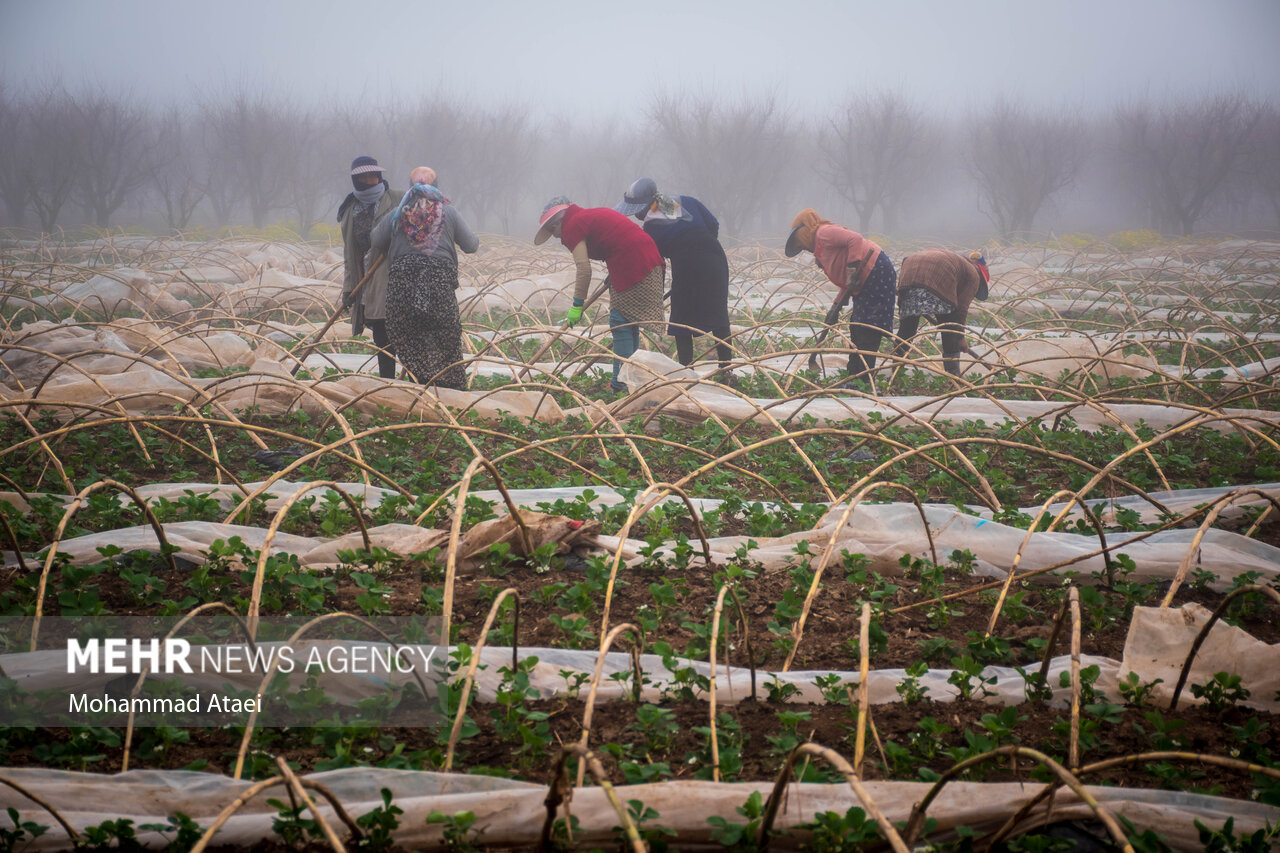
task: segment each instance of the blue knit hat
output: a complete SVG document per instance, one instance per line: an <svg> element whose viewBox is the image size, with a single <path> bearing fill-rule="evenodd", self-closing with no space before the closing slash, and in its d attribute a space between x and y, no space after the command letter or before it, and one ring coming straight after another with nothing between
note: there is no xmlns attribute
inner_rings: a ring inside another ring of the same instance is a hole
<svg viewBox="0 0 1280 853"><path fill-rule="evenodd" d="M352 161L350 175L353 176L373 172L380 173L385 170L377 163L375 158L363 155L356 158Z"/></svg>

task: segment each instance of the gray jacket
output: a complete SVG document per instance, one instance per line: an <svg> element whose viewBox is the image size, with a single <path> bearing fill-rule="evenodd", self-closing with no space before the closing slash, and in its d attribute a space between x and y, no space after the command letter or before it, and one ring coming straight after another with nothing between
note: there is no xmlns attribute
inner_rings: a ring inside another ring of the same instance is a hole
<svg viewBox="0 0 1280 853"><path fill-rule="evenodd" d="M446 204L444 225L439 244L428 255L450 261L456 269L457 263L456 247L469 254L476 252L479 244L477 237L451 204ZM388 266L400 256L407 254L423 254L409 240L401 229L392 229L392 216L383 216L374 228L371 237L374 252L386 251Z"/></svg>
<svg viewBox="0 0 1280 853"><path fill-rule="evenodd" d="M344 212L339 222L344 246L344 259L345 267L343 285L344 296L352 291L366 271L365 257L358 257L352 230L353 221L357 205L351 204ZM364 307L365 320L382 320L386 318L386 293L389 263L385 259L361 289L359 298ZM374 213L375 225L395 209L403 195L402 191L388 189L377 204ZM374 251L368 261L373 262L378 253Z"/></svg>

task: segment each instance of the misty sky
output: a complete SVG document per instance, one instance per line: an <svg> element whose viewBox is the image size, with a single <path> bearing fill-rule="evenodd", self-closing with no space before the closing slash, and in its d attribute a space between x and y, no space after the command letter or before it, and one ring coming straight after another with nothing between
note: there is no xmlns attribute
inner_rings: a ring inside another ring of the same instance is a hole
<svg viewBox="0 0 1280 853"><path fill-rule="evenodd" d="M876 2L721 0L651 3L604 0L472 0L465 2L282 0L0 0L0 74L10 87L57 78L74 87L86 81L165 102L213 97L236 86L275 91L308 103L444 91L481 104L515 103L578 119L638 113L655 90L722 94L773 92L808 115L852 89L874 86L902 90L933 111L968 109L1001 94L1043 103L1105 108L1121 97L1160 98L1235 89L1280 102L1280 0L880 0Z"/></svg>

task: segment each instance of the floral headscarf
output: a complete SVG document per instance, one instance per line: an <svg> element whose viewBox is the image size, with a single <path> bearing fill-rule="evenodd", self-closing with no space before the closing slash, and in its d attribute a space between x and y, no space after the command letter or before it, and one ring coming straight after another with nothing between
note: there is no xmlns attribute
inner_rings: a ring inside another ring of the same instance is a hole
<svg viewBox="0 0 1280 853"><path fill-rule="evenodd" d="M437 188L429 184L415 184L406 193L393 216L392 227L401 227L406 237L416 250L426 252L432 252L439 244L445 220L445 206L450 202Z"/></svg>
<svg viewBox="0 0 1280 853"><path fill-rule="evenodd" d="M660 193L656 193L644 218L645 225L652 223L665 225L681 221L690 221L693 217L691 213L685 209L676 196L670 196Z"/></svg>
<svg viewBox="0 0 1280 853"><path fill-rule="evenodd" d="M969 254L969 259L978 269L982 276L984 282L989 282L990 275L985 257L980 251L974 251Z"/></svg>

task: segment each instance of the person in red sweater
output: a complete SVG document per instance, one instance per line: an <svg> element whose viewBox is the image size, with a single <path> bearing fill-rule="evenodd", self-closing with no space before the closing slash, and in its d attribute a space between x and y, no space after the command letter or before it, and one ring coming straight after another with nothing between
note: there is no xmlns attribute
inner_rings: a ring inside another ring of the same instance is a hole
<svg viewBox="0 0 1280 853"><path fill-rule="evenodd" d="M785 254L791 258L803 250L810 251L830 282L840 290L827 316L828 325L835 323L843 306L851 301L850 336L854 348L849 357L847 367L851 381L859 379L875 367L876 357L882 338L892 331L896 286L896 272L891 260L879 245L856 232L823 219L811 207L800 212L795 218L785 246Z"/></svg>
<svg viewBox="0 0 1280 853"><path fill-rule="evenodd" d="M535 246L555 235L573 255L576 269L573 305L566 318L571 326L580 320L592 274L590 260L604 261L607 269L606 283L610 291L610 325L613 336L612 348L615 355L611 389L625 393L628 387L619 381L620 361L631 357L639 347L640 329L645 326L656 333L664 319L662 306L665 269L663 260L652 238L626 216L611 208L581 208L562 195L547 203L540 218L540 226L534 238Z"/></svg>
<svg viewBox="0 0 1280 853"><path fill-rule="evenodd" d="M943 361L946 372L960 377L959 355L969 350L964 341L964 327L973 298L986 299L989 274L985 259L980 252L972 252L967 258L945 249L936 248L919 251L903 260L897 286L899 316L898 343L893 352L895 356L904 355L917 332L921 318L927 318L941 330Z"/></svg>

